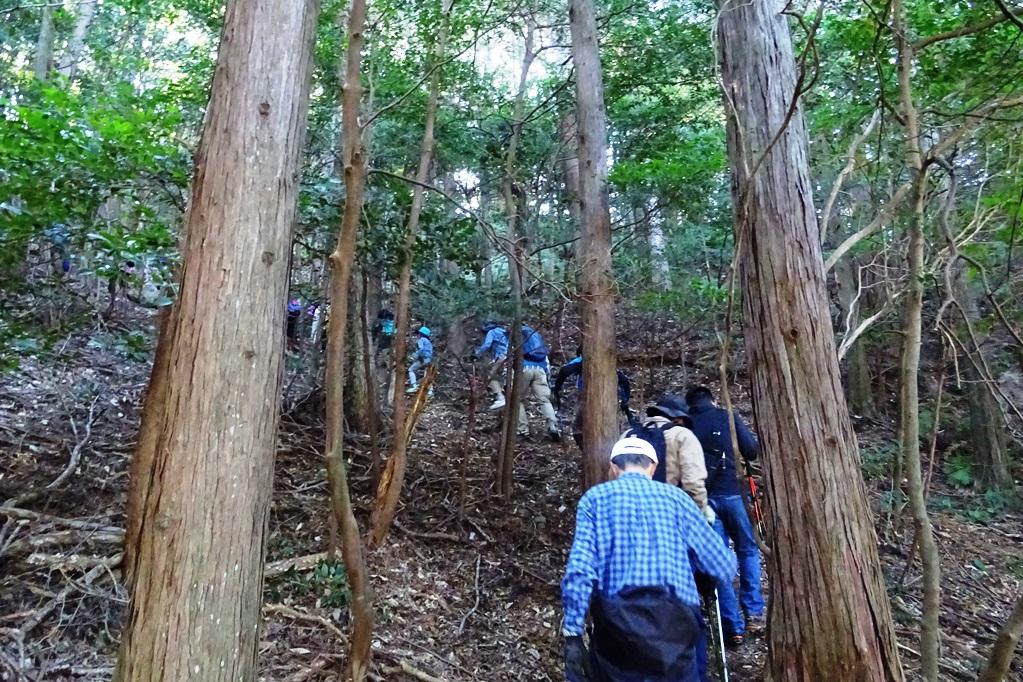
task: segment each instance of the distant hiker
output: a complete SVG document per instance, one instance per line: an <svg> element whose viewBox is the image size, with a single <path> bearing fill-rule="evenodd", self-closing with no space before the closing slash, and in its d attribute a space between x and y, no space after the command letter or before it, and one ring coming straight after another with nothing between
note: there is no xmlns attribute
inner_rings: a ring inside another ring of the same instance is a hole
<svg viewBox="0 0 1023 682"><path fill-rule="evenodd" d="M624 432L621 437L637 436L651 443L658 455L658 465L653 480L682 488L697 504L708 523L715 524L715 512L708 503L708 495L706 487L707 472L703 449L698 439L688 427L692 423L684 403L678 396L664 395L646 409L647 418Z"/></svg>
<svg viewBox="0 0 1023 682"><path fill-rule="evenodd" d="M385 307L378 312L371 334L374 342L378 350L387 350L391 347L396 330L395 317L392 311Z"/></svg>
<svg viewBox="0 0 1023 682"><path fill-rule="evenodd" d="M489 355L490 361L487 373L488 383L488 388L494 396L494 400L487 410L495 410L504 407L506 403L503 386L502 375L505 370L509 344L506 330L497 321L488 321L482 327L485 337L483 342L475 351L475 357L483 357Z"/></svg>
<svg viewBox="0 0 1023 682"><path fill-rule="evenodd" d="M287 306L287 319L286 332L288 340L293 344L296 340L298 332L298 325L303 309L302 302L296 297L289 300Z"/></svg>
<svg viewBox="0 0 1023 682"><path fill-rule="evenodd" d="M560 395L564 383L573 376L577 377L576 386L579 391L573 423L573 438L580 449L582 448L582 431L584 411L582 401L582 390L583 386L582 371L582 364L583 358L582 347L578 347L576 353L576 357L561 367L555 381L553 392L553 398L556 409L560 411L561 407ZM617 372L619 409L628 416L631 387L628 377L620 368Z"/></svg>
<svg viewBox="0 0 1023 682"><path fill-rule="evenodd" d="M719 586L719 597L726 639L734 646L743 642L746 631L755 632L764 630L765 605L761 591L761 571L760 554L743 498L736 472L736 461L731 438L727 411L717 406L711 391L703 386L696 386L687 391L686 398L692 423L691 428L703 447L708 475L706 485L710 504L718 518L715 528L726 542L732 540L739 565L740 590L738 602L731 583ZM756 438L740 416L734 415L734 421L740 454L747 461L755 460L759 454L759 446ZM745 621L739 609L740 603L745 615Z"/></svg>
<svg viewBox="0 0 1023 682"><path fill-rule="evenodd" d="M433 347L430 339L431 335L431 330L425 326L421 326L415 333L417 341L416 349L411 358L412 362L408 369L409 387L405 393L415 393L418 389L418 383L416 373L419 369L424 369L432 363L433 355ZM430 389L430 395L432 395L432 386Z"/></svg>
<svg viewBox="0 0 1023 682"><path fill-rule="evenodd" d="M652 481L658 462L653 446L641 438L626 438L616 442L609 456L618 477L588 490L578 503L575 534L562 584L566 677L571 682L593 681L696 682L706 675L707 652L695 572L720 583L730 582L736 571L735 558L709 526L692 499L677 488ZM594 621L589 653L582 638L587 611Z"/></svg>
<svg viewBox="0 0 1023 682"><path fill-rule="evenodd" d="M550 399L548 349L540 333L528 325L521 325L523 358L522 370L523 376L523 395L519 405L518 422L518 435L529 435L528 419L524 404L525 399L530 396L540 404L541 411L545 419L548 437L554 440L560 440L560 431L558 425L557 416Z"/></svg>

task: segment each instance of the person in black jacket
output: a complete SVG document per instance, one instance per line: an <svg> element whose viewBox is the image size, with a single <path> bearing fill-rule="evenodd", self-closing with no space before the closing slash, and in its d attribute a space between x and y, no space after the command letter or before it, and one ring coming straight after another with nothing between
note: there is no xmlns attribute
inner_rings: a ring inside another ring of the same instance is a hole
<svg viewBox="0 0 1023 682"><path fill-rule="evenodd" d="M583 362L582 347L578 347L576 353L576 357L561 367L556 378L553 390L553 402L556 410L560 411L561 407L560 394L565 381L573 377L577 377L576 382L578 396L573 424L573 438L579 448L582 449L582 424L584 409L582 402L582 360ZM619 408L624 414L628 415L631 387L628 377L621 369L617 370Z"/></svg>
<svg viewBox="0 0 1023 682"><path fill-rule="evenodd" d="M719 599L726 638L732 646L742 644L746 631L757 632L764 629L765 605L760 587L761 577L760 553L743 499L736 469L736 454L733 450L727 411L717 406L711 391L703 385L690 388L685 397L692 423L691 429L703 447L707 469L706 487L710 504L717 516L716 528L726 543L731 539L738 559L740 584L738 601L731 585L719 586ZM747 461L755 460L759 454L759 445L755 436L739 415L733 415L740 456Z"/></svg>

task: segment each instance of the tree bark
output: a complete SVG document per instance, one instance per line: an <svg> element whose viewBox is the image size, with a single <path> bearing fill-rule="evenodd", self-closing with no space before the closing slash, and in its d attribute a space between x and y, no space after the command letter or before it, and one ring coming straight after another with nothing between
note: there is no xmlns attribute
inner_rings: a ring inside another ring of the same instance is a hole
<svg viewBox="0 0 1023 682"><path fill-rule="evenodd" d="M346 193L341 225L335 250L331 255L332 275L330 288L331 312L327 330L328 338L326 379L326 462L331 511L340 530L342 555L352 595L351 602L352 633L345 676L353 682L363 682L369 671L374 620L371 591L360 531L355 516L349 488L343 450L344 371L346 348L350 283L364 199L367 170L367 161L359 120L362 93L361 70L367 0L352 0L348 14L348 43L342 89L342 110L343 170Z"/></svg>
<svg viewBox="0 0 1023 682"><path fill-rule="evenodd" d="M425 200L425 186L429 181L435 143L434 131L440 88L441 64L444 60L449 27L449 17L453 0L441 0L443 17L433 55L428 68L432 68L420 156L405 235L396 306L396 329L394 341L394 392L392 442L390 455L377 486L370 540L371 546L380 546L388 534L398 503L407 463L406 415L407 407L401 388L406 380L406 342L409 330L411 273L420 217Z"/></svg>
<svg viewBox="0 0 1023 682"><path fill-rule="evenodd" d="M349 298L357 305L349 305L349 314L348 331L351 350L349 364L345 374L347 397L344 405L349 426L360 433L368 433L371 420L369 400L369 390L364 370L364 360L368 351L363 339L363 329L364 325L362 319L363 279L357 272L351 278Z"/></svg>
<svg viewBox="0 0 1023 682"><path fill-rule="evenodd" d="M610 449L618 434L614 312L615 292L612 274L611 231L607 179L607 125L594 0L570 0L572 54L576 72L576 104L579 147L579 196L582 220L580 231L580 302L584 355L582 400L586 407L583 420L583 476L586 489L602 481L607 472Z"/></svg>
<svg viewBox="0 0 1023 682"><path fill-rule="evenodd" d="M577 126L575 111L571 111L563 116L559 122L559 136L561 143L563 156L562 161L562 169L565 187L565 199L569 208L569 213L576 228L575 241L570 252L577 264L580 260L579 250L581 241L579 231L583 223L579 198L579 168Z"/></svg>
<svg viewBox="0 0 1023 682"><path fill-rule="evenodd" d="M651 212L646 216L647 230L647 239L650 251L650 260L652 279L656 289L660 291L668 291L672 285L670 266L665 252L666 248L666 239L663 227L663 219L656 211L657 198L652 197L647 200L647 209Z"/></svg>
<svg viewBox="0 0 1023 682"><path fill-rule="evenodd" d="M1023 593L1018 598L1007 622L995 641L989 660L978 677L976 682L1001 682L1006 679L1018 643L1023 632Z"/></svg>
<svg viewBox="0 0 1023 682"><path fill-rule="evenodd" d="M797 77L784 1L719 0L718 29L721 71L724 88L738 264L743 290L745 340L752 374L755 415L761 431L772 550L767 560L773 589L769 610L769 677L777 682L817 680L901 681L903 676L867 498L859 467L856 440L843 395L827 298L807 154L807 136L802 116L794 101Z"/></svg>
<svg viewBox="0 0 1023 682"><path fill-rule="evenodd" d="M63 55L58 62L57 71L70 81L74 80L78 70L87 34L95 16L98 5L98 0L94 0L79 3L73 31Z"/></svg>
<svg viewBox="0 0 1023 682"><path fill-rule="evenodd" d="M923 571L923 601L920 638L921 674L927 682L937 682L939 657L940 561L931 523L927 512L921 462L919 416L919 375L922 329L924 258L923 222L927 187L927 169L921 147L919 121L912 94L911 77L915 60L912 44L907 35L902 0L893 0L891 8L895 43L899 51L898 67L900 100L904 127L904 143L907 163L913 184L911 191L911 213L909 217L907 257L908 262L907 289L904 301L902 328L902 348L900 366L900 429L902 460L908 484L909 504L916 529Z"/></svg>
<svg viewBox="0 0 1023 682"><path fill-rule="evenodd" d="M126 532L124 567L130 598L116 677L120 680L255 680L264 556L283 373L284 322L290 248L307 111L316 2L254 3L232 0L228 4L202 140L198 149L183 246L179 298L164 318L133 463Z"/></svg>
<svg viewBox="0 0 1023 682"><path fill-rule="evenodd" d="M55 34L54 25L54 8L52 4L47 3L42 5L39 35L37 41L34 64L34 76L40 80L46 80L52 67Z"/></svg>

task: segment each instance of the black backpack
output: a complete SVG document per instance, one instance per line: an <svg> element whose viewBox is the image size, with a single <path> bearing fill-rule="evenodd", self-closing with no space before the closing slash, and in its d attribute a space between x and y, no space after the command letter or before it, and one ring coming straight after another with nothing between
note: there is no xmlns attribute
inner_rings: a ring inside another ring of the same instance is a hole
<svg viewBox="0 0 1023 682"><path fill-rule="evenodd" d="M675 427L674 423L669 422L661 426L653 425L648 426L638 419L630 420L631 427L626 433L626 437L637 437L645 440L652 445L657 456L657 465L654 475L653 480L660 482L666 482L666 443L664 435L665 431Z"/></svg>

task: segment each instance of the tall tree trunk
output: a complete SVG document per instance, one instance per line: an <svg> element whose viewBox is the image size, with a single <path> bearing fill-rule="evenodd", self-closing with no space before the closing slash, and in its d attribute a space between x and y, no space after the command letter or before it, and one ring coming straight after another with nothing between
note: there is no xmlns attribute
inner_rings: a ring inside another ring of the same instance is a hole
<svg viewBox="0 0 1023 682"><path fill-rule="evenodd" d="M72 34L65 50L57 65L58 72L71 81L75 79L81 58L87 34L95 16L98 5L98 0L92 0L79 3Z"/></svg>
<svg viewBox="0 0 1023 682"><path fill-rule="evenodd" d="M349 320L348 325L349 343L351 350L348 367L345 373L347 399L344 404L348 423L351 428L361 433L368 433L370 421L369 391L364 370L364 359L368 351L363 340L362 306L364 279L356 272L351 279L349 296L351 301L355 301L356 305L349 305Z"/></svg>
<svg viewBox="0 0 1023 682"><path fill-rule="evenodd" d="M1018 598L1006 624L997 637L988 661L978 677L976 682L1001 682L1006 679L1018 643L1023 632L1023 593Z"/></svg>
<svg viewBox="0 0 1023 682"><path fill-rule="evenodd" d="M995 396L993 377L983 375L984 362L966 362L964 372L968 381L967 388L969 438L974 461L974 479L981 489L1011 491L1014 484L1009 469L1008 438L1001 406ZM963 315L975 328L980 316L977 291L966 278L966 272L963 268L958 279L958 298ZM978 342L982 347L985 339L982 335ZM975 353L984 352L979 347Z"/></svg>
<svg viewBox="0 0 1023 682"><path fill-rule="evenodd" d="M570 0L572 52L576 73L576 100L580 174L579 188L582 222L580 230L580 303L584 354L582 399L585 405L583 424L583 464L584 484L587 488L602 481L607 470L609 453L618 431L614 311L615 295L612 275L611 232L607 178L607 127L594 0Z"/></svg>
<svg viewBox="0 0 1023 682"><path fill-rule="evenodd" d="M284 324L290 244L294 222L311 72L311 50L317 3L255 3L231 0L227 6L218 60L185 223L179 298L164 318L133 464L125 543L124 567L130 598L116 677L120 680L255 680L264 557L283 372ZM258 149L262 163L243 162Z"/></svg>
<svg viewBox="0 0 1023 682"><path fill-rule="evenodd" d="M923 229L927 175L927 168L921 147L919 121L913 98L911 80L915 58L911 40L906 33L905 17L902 0L893 0L891 6L895 44L899 51L898 71L900 100L903 120L906 161L913 182L911 208L908 229L908 279L903 311L900 371L900 428L902 460L908 484L909 504L916 528L923 571L923 601L920 638L921 674L928 682L937 681L939 654L940 562L932 527L927 511L921 464L919 419L919 372L921 345L924 265L924 240Z"/></svg>
<svg viewBox="0 0 1023 682"><path fill-rule="evenodd" d="M40 28L36 48L34 63L34 76L40 80L46 80L52 67L55 35L54 24L54 5L47 3L43 3L41 11Z"/></svg>
<svg viewBox="0 0 1023 682"><path fill-rule="evenodd" d="M650 211L645 220L647 227L647 239L650 251L650 260L652 276L652 280L656 288L662 292L671 289L672 283L670 268L666 253L666 239L663 227L663 218L656 210L657 201L656 197L650 197L647 201L646 209Z"/></svg>
<svg viewBox="0 0 1023 682"><path fill-rule="evenodd" d="M331 510L341 535L342 555L352 594L351 605L352 630L346 677L353 682L363 682L369 671L374 620L371 592L363 545L351 498L343 449L344 372L346 348L350 283L357 239L363 207L367 172L367 160L359 120L362 93L361 68L367 0L352 0L348 13L348 44L342 89L342 110L343 170L346 193L341 225L335 250L330 257L332 272L330 289L331 311L327 332L328 338L326 379L326 463Z"/></svg>
<svg viewBox="0 0 1023 682"><path fill-rule="evenodd" d="M377 487L370 540L371 545L380 546L389 532L398 503L407 463L406 418L407 407L401 389L406 379L406 342L409 330L411 273L420 217L425 199L425 184L429 181L435 143L434 131L440 88L441 64L445 57L451 7L454 0L441 0L443 16L442 23L429 67L432 71L425 117L421 151L406 230L398 288L398 297L396 307L396 331L394 341L394 385L393 426L391 453Z"/></svg>
<svg viewBox="0 0 1023 682"><path fill-rule="evenodd" d="M575 111L570 111L563 116L559 123L559 135L562 148L562 169L565 187L565 199L568 204L569 212L576 227L576 239L573 245L571 252L576 263L580 263L580 255L581 241L579 232L583 223L579 198L579 169L577 124Z"/></svg>
<svg viewBox="0 0 1023 682"><path fill-rule="evenodd" d="M720 0L718 18L719 56L726 103L728 150L732 169L737 259L742 282L746 340L757 422L761 428L772 547L768 559L772 588L769 616L769 677L777 682L816 680L899 681L903 678L866 492L860 471L856 440L844 399L827 299L807 152L807 138L802 114L793 104L797 79L789 28L782 13L784 1Z"/></svg>
<svg viewBox="0 0 1023 682"><path fill-rule="evenodd" d="M505 155L504 174L502 181L502 193L505 215L510 286L513 309L513 319L509 330L510 348L507 383L510 387L504 410L503 436L496 464L496 489L506 500L510 499L514 488L513 475L514 455L517 436L519 407L521 402L523 385L522 370L522 347L520 330L523 323L523 312L522 307L525 279L524 264L526 257L524 243L519 229L523 221L519 198L524 189L516 182L518 154L525 107L525 99L528 83L528 73L535 56L534 46L535 22L527 18L523 57L520 64L519 81L513 108L512 132Z"/></svg>

